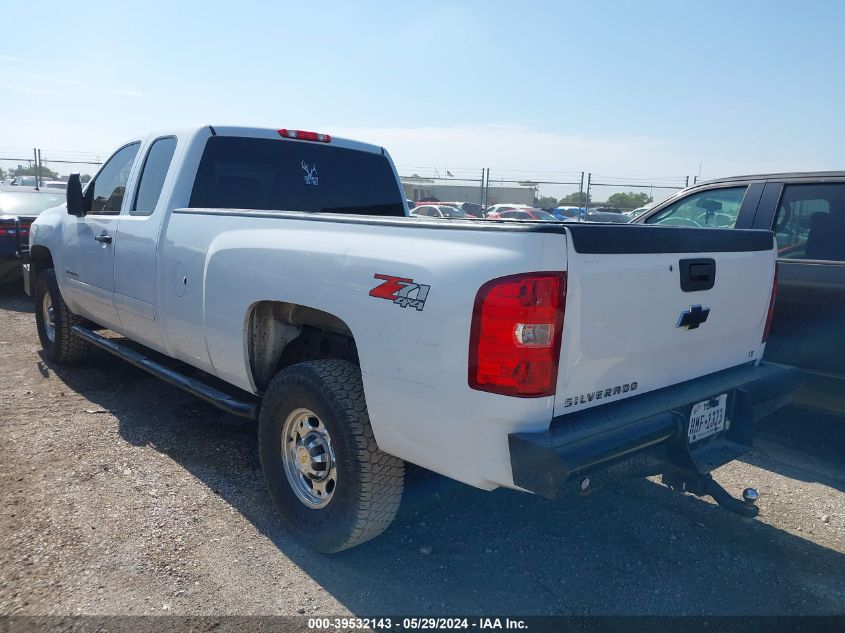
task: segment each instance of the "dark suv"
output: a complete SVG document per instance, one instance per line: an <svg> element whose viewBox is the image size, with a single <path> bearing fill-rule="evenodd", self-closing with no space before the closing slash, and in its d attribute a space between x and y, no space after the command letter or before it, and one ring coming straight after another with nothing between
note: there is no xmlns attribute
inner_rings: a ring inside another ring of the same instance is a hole
<svg viewBox="0 0 845 633"><path fill-rule="evenodd" d="M795 395L795 404L845 415L845 171L770 174L725 178L700 184L677 193L633 222L640 223L700 227L768 228L776 233L779 253L778 290L772 327L765 354L767 360L798 366L807 372L807 386Z"/></svg>
<svg viewBox="0 0 845 633"><path fill-rule="evenodd" d="M41 189L24 186L1 186L0 191L0 283L20 279L23 261L22 257L28 246L30 225L37 215L45 209L62 204L65 200L65 191L42 187Z"/></svg>

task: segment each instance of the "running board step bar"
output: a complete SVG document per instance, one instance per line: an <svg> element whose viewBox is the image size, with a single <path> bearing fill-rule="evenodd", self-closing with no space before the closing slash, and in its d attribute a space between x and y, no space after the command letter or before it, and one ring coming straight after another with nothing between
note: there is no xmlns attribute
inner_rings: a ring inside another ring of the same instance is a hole
<svg viewBox="0 0 845 633"><path fill-rule="evenodd" d="M157 362L137 351L110 339L104 337L84 327L75 325L71 327L73 334L151 374L231 414L252 419L258 419L258 401L240 400L233 396Z"/></svg>

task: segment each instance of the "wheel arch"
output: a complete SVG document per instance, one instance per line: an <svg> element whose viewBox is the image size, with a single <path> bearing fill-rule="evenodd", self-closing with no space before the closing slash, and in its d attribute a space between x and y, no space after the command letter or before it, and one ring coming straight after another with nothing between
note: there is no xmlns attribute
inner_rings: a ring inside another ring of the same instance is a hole
<svg viewBox="0 0 845 633"><path fill-rule="evenodd" d="M30 288L34 288L36 280L42 271L51 268L55 267L52 253L48 247L41 245L33 245L29 251L29 258L30 268L29 272L30 278Z"/></svg>
<svg viewBox="0 0 845 633"><path fill-rule="evenodd" d="M275 300L261 300L252 304L246 313L244 345L252 382L258 390L263 391L278 371L292 364L309 360L330 359L340 359L359 364L356 342L351 329L343 319L331 313L305 305Z"/></svg>

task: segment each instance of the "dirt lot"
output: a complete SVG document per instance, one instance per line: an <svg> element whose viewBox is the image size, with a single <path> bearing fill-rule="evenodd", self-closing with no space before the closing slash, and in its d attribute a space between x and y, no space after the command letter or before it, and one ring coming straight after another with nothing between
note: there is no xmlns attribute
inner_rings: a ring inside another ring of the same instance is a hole
<svg viewBox="0 0 845 633"><path fill-rule="evenodd" d="M792 412L773 420L752 455L717 472L715 477L734 493L751 484L761 491L759 520L742 519L698 498L680 496L651 481L632 481L594 495L555 503L510 491L484 492L436 480L412 494L394 526L378 540L331 558L308 552L278 527L260 475L254 425L221 413L105 354L71 368L43 363L28 298L16 290L0 289L0 614L427 614L758 614L845 613L845 422Z"/></svg>

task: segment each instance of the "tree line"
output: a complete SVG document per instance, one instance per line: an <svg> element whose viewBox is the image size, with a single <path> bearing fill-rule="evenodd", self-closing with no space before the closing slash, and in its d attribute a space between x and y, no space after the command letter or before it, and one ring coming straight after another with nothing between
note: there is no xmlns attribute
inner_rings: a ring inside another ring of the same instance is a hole
<svg viewBox="0 0 845 633"><path fill-rule="evenodd" d="M575 192L567 195L559 199L551 196L535 196L535 207L544 208L552 208L560 206L583 206L586 196L586 202L595 206L609 206L626 209L634 209L653 202L653 198L646 193L629 191L616 193L609 196L605 202L598 203L594 203L592 196L586 192Z"/></svg>
<svg viewBox="0 0 845 633"><path fill-rule="evenodd" d="M39 170L36 170L35 166L27 166L19 165L15 168L5 170L0 166L0 181L4 181L10 179L20 176L39 176L43 180L61 180L59 173L42 164ZM91 179L90 174L83 174L80 180L84 183Z"/></svg>

